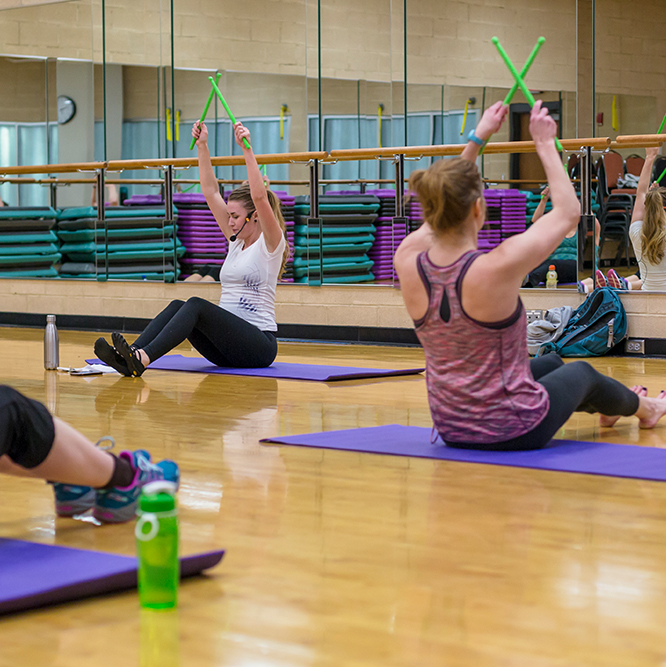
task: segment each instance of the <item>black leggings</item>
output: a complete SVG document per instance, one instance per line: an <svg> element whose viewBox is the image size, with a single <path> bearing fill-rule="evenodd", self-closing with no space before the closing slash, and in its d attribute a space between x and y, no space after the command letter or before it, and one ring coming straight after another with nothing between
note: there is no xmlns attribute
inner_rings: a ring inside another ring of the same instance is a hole
<svg viewBox="0 0 666 667"><path fill-rule="evenodd" d="M609 416L632 416L639 408L639 397L623 384L598 372L587 362L580 361L567 364L555 353L531 359L530 365L533 377L546 388L550 399L550 407L545 417L536 427L526 434L506 441L495 443L456 443L446 442L448 446L467 449L500 450L529 450L544 448L574 411L596 413Z"/></svg>
<svg viewBox="0 0 666 667"><path fill-rule="evenodd" d="M135 342L134 346L143 350L153 362L187 339L198 352L213 364L224 367L247 368L259 368L268 367L274 360L277 354L277 342L274 333L262 331L255 326L214 304L198 297L192 297L186 302L174 300L158 315L154 318Z"/></svg>
<svg viewBox="0 0 666 667"><path fill-rule="evenodd" d="M27 398L17 391L5 385L0 385L0 456L7 455L15 463L25 468L34 468L43 462L51 450L55 436L54 422L46 407L37 401Z"/></svg>

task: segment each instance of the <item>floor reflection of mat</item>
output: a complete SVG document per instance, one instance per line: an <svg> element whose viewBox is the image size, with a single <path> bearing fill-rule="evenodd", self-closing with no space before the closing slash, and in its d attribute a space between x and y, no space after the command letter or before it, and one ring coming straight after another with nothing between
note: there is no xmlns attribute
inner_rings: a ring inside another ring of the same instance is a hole
<svg viewBox="0 0 666 667"><path fill-rule="evenodd" d="M136 559L132 557L10 539L0 538L0 615L135 588L137 583L137 568ZM225 551L214 551L181 558L181 578L192 576L212 567L221 561Z"/></svg>
<svg viewBox="0 0 666 667"><path fill-rule="evenodd" d="M431 428L393 425L306 434L286 437L266 438L262 442L369 453L518 467L544 470L661 481L666 481L666 450L659 448L568 440L553 440L550 447L537 450L513 452L467 450L445 447L439 438L435 444L431 444Z"/></svg>

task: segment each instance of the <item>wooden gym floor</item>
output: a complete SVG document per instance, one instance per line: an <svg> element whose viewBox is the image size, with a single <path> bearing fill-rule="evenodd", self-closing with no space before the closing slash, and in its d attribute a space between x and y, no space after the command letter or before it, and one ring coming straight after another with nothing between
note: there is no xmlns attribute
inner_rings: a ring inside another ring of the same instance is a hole
<svg viewBox="0 0 666 667"><path fill-rule="evenodd" d="M228 556L209 575L183 584L178 613L141 613L134 591L0 619L0 665L52 666L329 666L354 665L658 666L666 662L666 484L490 466L258 445L263 436L395 423L430 426L424 377L329 384L149 371L141 380L114 376L83 378L45 372L42 368L42 331L0 328L0 380L42 401L92 439L112 433L119 449L146 447L155 458L172 457L181 464L182 552L187 553L225 547ZM132 525L105 526L54 517L51 489L41 482L3 477L0 481L0 536L127 554L134 553ZM280 344L280 360L405 368L424 363L421 349L293 344ZM621 419L616 428L600 431L592 415L576 415L561 432L562 437L665 447L666 426L640 433L635 419ZM646 384L652 396L666 385L666 361L610 358L593 361L597 368L626 383ZM61 365L82 365L97 334L61 332Z"/></svg>

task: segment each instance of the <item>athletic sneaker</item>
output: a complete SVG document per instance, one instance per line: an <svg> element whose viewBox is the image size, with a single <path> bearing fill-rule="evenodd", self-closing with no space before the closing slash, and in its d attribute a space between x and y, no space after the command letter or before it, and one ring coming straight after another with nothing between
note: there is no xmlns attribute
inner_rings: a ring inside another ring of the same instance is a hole
<svg viewBox="0 0 666 667"><path fill-rule="evenodd" d="M121 452L119 457L128 460L135 473L133 483L127 487L115 487L109 490L97 490L93 514L96 519L106 523L119 523L132 520L135 516L137 503L142 487L151 481L165 480L179 484L179 469L176 463L170 460L164 460L156 464L152 463L144 450L138 450L134 452L126 451Z"/></svg>
<svg viewBox="0 0 666 667"><path fill-rule="evenodd" d="M608 282L601 270L597 269L595 273L597 287L604 287L608 286Z"/></svg>
<svg viewBox="0 0 666 667"><path fill-rule="evenodd" d="M82 486L58 483L52 483L55 499L55 507L57 516L64 517L72 517L76 515L82 514L93 508L95 502L96 490L88 486ZM109 450L113 448L115 443L112 437L108 436L104 436L94 445L105 450Z"/></svg>
<svg viewBox="0 0 666 667"><path fill-rule="evenodd" d="M618 275L614 269L610 269L607 273L607 277L608 283L612 288L619 290L628 290L628 283L626 279Z"/></svg>

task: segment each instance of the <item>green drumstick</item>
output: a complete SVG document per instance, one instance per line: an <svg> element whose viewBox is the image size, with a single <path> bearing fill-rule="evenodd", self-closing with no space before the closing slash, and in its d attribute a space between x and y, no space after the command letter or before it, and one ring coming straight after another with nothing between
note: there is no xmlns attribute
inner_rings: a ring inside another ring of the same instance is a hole
<svg viewBox="0 0 666 667"><path fill-rule="evenodd" d="M546 41L542 35L538 40L523 68L520 74L522 80L527 74L535 58L544 42ZM510 90L503 103L506 105L510 104L512 99L519 87L517 81Z"/></svg>
<svg viewBox="0 0 666 667"><path fill-rule="evenodd" d="M535 105L536 101L534 97L527 87L504 49L500 43L498 37L493 37L491 41L494 43L498 51L515 80L518 86L521 90L532 108ZM562 152L563 148L558 138L555 136L555 143L558 151Z"/></svg>
<svg viewBox="0 0 666 667"><path fill-rule="evenodd" d="M199 121L199 126L205 121L209 107L212 102L214 95L214 90L211 91ZM196 142L196 138L192 137L191 145L190 146L190 150L193 149ZM216 84L220 78L222 74L220 71L216 75Z"/></svg>
<svg viewBox="0 0 666 667"><path fill-rule="evenodd" d="M661 134L664 127L666 123L666 114L665 114L658 131L657 134Z"/></svg>
<svg viewBox="0 0 666 667"><path fill-rule="evenodd" d="M233 125L237 122L222 94L218 87L216 82L213 77L209 77L209 81L211 82L214 92L216 93L225 109ZM246 138L243 138L243 143L246 149L250 149L250 145Z"/></svg>

